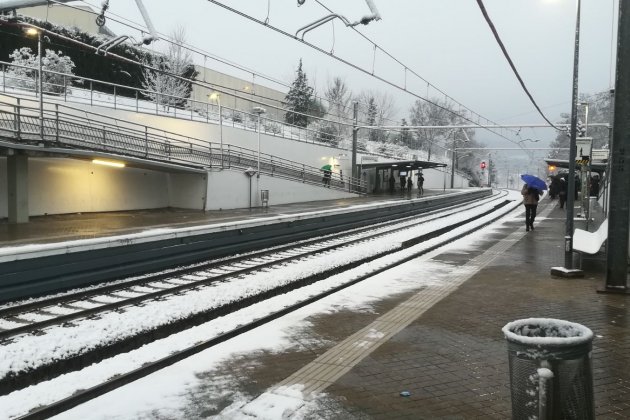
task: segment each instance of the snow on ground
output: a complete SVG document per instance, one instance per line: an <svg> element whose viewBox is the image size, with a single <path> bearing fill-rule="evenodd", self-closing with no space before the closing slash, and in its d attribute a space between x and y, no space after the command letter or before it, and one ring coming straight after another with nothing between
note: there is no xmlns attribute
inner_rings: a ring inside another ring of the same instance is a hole
<svg viewBox="0 0 630 420"><path fill-rule="evenodd" d="M209 384L204 379L204 372L211 372L223 363L247 353L275 352L311 345L302 338L297 342L291 339L294 332L309 327L308 316L324 313L334 313L341 310L372 311L372 304L385 297L431 285L449 281L453 273L465 269L430 260L444 250L474 250L482 239L494 233L495 228L486 228L481 231L372 278L227 342L223 343L161 371L58 416L63 419L196 418L190 412L191 396ZM114 357L79 371L0 397L0 404L3 408L0 418L13 418L40 404L47 404L70 395L78 389L85 389L117 374L123 373L198 342L203 341L311 295L347 281L373 269L437 243L437 239L402 251L395 256L384 257L318 283L269 300L242 311L209 322L147 345L134 351ZM211 400L224 398L242 405L251 398L234 389L235 378L212 378L211 399L203 399L209 410L213 409ZM296 413L309 412L311 405L307 404ZM280 406L294 400L275 402ZM71 343L62 340L58 345L65 346ZM460 228L452 231L451 235L459 234ZM74 336L73 340L81 340L82 336ZM490 218L480 218L479 224ZM512 203L514 209L519 203ZM127 322L134 318L127 316ZM501 225L495 224L497 230Z"/></svg>
<svg viewBox="0 0 630 420"><path fill-rule="evenodd" d="M94 349L107 343L117 341L144 331L182 319L195 314L273 289L347 263L399 248L401 242L417 237L471 217L493 208L497 204L490 202L476 208L458 212L445 218L436 220L385 236L376 241L358 243L339 250L316 255L304 261L296 261L278 268L254 273L226 282L220 282L196 291L174 296L139 307L128 307L124 313L110 312L102 314L98 319L75 322L73 326L47 328L45 335L27 335L5 346L0 357L0 377L27 370ZM437 243L442 238L438 238L428 243ZM387 257L380 259L387 261Z"/></svg>

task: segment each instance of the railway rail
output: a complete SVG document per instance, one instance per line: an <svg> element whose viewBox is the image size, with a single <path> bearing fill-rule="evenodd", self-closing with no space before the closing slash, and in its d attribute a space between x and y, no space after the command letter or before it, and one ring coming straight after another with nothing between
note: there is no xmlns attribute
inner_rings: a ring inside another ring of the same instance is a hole
<svg viewBox="0 0 630 420"><path fill-rule="evenodd" d="M154 362L56 403L29 413L25 418L46 418L130 382L261 325L372 276L432 250L490 223L513 209L503 192L474 203L462 204L443 210L408 217L403 220L383 222L371 227L355 229L236 256L194 265L163 273L136 278L27 303L23 305L9 305L0 309L0 326L7 327L14 323L14 327L0 331L1 345L10 346L25 336L41 336L47 334L47 329L69 324L70 329L77 323L87 323L107 312L115 312L122 317L136 305L151 305L176 297L182 297L219 283L227 283L263 270L281 270L289 264L304 264L308 259L337 253L342 250L402 234L399 240L369 255L328 268L246 297L204 310L126 338L29 371L7 375L0 382L0 392L18 389L94 363L124 351L128 351L150 342L225 314L240 310L253 304L316 282L386 255L396 255L417 245L430 241L431 245L416 252L407 253L395 261L338 286L201 343ZM421 227L437 220L444 220L443 226L422 232Z"/></svg>

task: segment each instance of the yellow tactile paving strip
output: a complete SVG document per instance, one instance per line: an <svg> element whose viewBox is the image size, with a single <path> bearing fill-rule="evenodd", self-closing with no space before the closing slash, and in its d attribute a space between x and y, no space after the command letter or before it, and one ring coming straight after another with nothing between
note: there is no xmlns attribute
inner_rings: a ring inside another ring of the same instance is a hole
<svg viewBox="0 0 630 420"><path fill-rule="evenodd" d="M317 395L335 382L380 346L409 325L435 304L451 293L480 270L506 251L525 235L524 231L518 230L492 246L482 254L472 259L464 265L464 274L454 275L448 284L426 286L413 296L346 339L342 341L313 361L274 386L269 392L283 394L283 390L301 384L303 398L308 399ZM552 211L552 206L548 206L541 212L540 217L545 217Z"/></svg>

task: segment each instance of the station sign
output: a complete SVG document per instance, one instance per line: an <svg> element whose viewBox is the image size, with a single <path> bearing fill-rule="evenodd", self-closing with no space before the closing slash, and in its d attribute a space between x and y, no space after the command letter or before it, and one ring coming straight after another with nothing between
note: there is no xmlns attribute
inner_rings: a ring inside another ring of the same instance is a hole
<svg viewBox="0 0 630 420"><path fill-rule="evenodd" d="M586 160L586 161L590 160L591 155L592 143L592 137L581 137L576 139L576 160Z"/></svg>

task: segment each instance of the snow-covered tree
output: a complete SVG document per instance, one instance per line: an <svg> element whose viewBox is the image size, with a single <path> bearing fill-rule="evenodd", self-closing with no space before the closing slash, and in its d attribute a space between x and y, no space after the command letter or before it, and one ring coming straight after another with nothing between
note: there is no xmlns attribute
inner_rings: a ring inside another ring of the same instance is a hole
<svg viewBox="0 0 630 420"><path fill-rule="evenodd" d="M302 69L302 59L300 59L298 68L296 72L296 77L289 90L285 98L286 106L288 111L285 115L285 120L287 123L303 127L306 127L308 123L308 119L306 115L309 111L309 107L313 104L313 88L308 85L308 80L306 75Z"/></svg>
<svg viewBox="0 0 630 420"><path fill-rule="evenodd" d="M349 107L352 96L344 80L336 76L331 82L330 80L324 94L329 104L329 108L328 112L330 117L337 122L337 131L340 135L344 135L347 131L346 126L342 123L347 121L349 113L350 107Z"/></svg>
<svg viewBox="0 0 630 420"><path fill-rule="evenodd" d="M61 51L56 52L46 48L42 61L43 76L42 80L44 93L63 94L65 89L70 85L71 80L63 81L66 76L49 72L53 72L73 75L75 64L69 56L64 56ZM28 67L12 67L7 78L7 84L16 87L30 89L36 89L36 77L38 72L39 62L39 56L33 53L29 47L23 47L18 50L16 48L10 56L13 64Z"/></svg>
<svg viewBox="0 0 630 420"><path fill-rule="evenodd" d="M153 55L146 56L143 60L143 64L146 66L143 71L144 75L143 86L147 91L145 95L155 102L167 109L178 106L184 106L187 102L184 98L190 97L191 87L190 82L184 79L191 78L190 73L192 67L194 73L194 68L190 52L184 47L186 37L185 30L182 26L173 31L169 45L166 54L161 56Z"/></svg>

